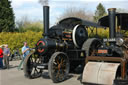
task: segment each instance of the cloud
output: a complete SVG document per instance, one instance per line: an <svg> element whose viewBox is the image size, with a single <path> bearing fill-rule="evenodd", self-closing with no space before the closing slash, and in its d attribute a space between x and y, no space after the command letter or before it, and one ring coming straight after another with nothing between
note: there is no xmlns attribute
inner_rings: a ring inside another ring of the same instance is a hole
<svg viewBox="0 0 128 85"><path fill-rule="evenodd" d="M23 4L28 3L34 3L39 1L37 0L11 0L12 2L13 9L14 8L19 8L23 6Z"/></svg>
<svg viewBox="0 0 128 85"><path fill-rule="evenodd" d="M126 9L128 8L127 5L128 1L126 0L49 0L50 2L49 1L50 9L50 18L51 24L54 24L56 22L56 18L63 14L66 8L67 10L67 7L72 7L85 8L85 10L90 11L94 13L96 9L96 6L100 3L102 3L106 9L111 8L121 8ZM11 0L12 2L12 7L13 7L16 18L16 19L20 19L23 16L29 16L27 17L31 19L34 20L32 19L42 20L43 16L43 13L41 4L38 3L38 0Z"/></svg>
<svg viewBox="0 0 128 85"><path fill-rule="evenodd" d="M128 1L119 1L115 2L117 1L111 1L113 2L108 2L103 4L108 8L120 8L124 9L128 8L127 5Z"/></svg>
<svg viewBox="0 0 128 85"><path fill-rule="evenodd" d="M128 1L126 0L50 0L53 1L57 2L57 1L61 2L65 1L66 2L82 2L80 1L85 2L95 2L99 1L97 2L102 1Z"/></svg>
<svg viewBox="0 0 128 85"><path fill-rule="evenodd" d="M24 8L20 10L17 10L15 11L16 19L20 19L25 16L26 16L30 19L32 20L39 19L37 20L42 20L42 8L37 8L32 7L28 8Z"/></svg>

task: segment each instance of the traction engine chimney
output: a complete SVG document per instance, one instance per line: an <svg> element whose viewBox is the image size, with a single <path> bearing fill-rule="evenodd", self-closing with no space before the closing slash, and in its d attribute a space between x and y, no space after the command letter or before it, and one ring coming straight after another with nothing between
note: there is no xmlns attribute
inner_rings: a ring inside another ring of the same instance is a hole
<svg viewBox="0 0 128 85"><path fill-rule="evenodd" d="M115 27L115 15L116 11L115 13L116 9L117 8L110 8L109 10L108 8L109 18L109 38L111 39L115 38L116 34ZM113 45L113 42L111 42L110 45Z"/></svg>
<svg viewBox="0 0 128 85"><path fill-rule="evenodd" d="M43 19L44 25L44 37L47 38L48 38L48 34L49 26L49 6L43 6L43 17L44 21Z"/></svg>

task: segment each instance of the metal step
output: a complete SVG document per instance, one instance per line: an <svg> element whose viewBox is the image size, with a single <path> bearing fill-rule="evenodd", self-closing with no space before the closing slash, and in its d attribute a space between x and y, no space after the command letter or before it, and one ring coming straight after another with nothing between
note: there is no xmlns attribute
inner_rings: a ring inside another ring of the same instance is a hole
<svg viewBox="0 0 128 85"><path fill-rule="evenodd" d="M44 63L39 65L36 67L40 69L44 69L48 68L48 63Z"/></svg>

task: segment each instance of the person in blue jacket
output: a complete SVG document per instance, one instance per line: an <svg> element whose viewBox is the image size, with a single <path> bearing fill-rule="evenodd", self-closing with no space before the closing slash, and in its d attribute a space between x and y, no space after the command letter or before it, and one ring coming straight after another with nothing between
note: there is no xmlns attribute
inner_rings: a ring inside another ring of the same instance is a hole
<svg viewBox="0 0 128 85"><path fill-rule="evenodd" d="M24 47L23 45L22 50L23 58L18 67L18 70L21 70L21 66L22 66L25 58L30 52L30 50L28 49L30 49L28 45L27 46L27 42L24 42Z"/></svg>

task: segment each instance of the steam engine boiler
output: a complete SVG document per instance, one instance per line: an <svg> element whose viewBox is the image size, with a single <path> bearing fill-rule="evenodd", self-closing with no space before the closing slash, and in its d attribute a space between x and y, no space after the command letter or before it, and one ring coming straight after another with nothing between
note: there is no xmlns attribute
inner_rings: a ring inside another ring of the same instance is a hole
<svg viewBox="0 0 128 85"><path fill-rule="evenodd" d="M37 42L36 46L30 54L25 58L24 69L24 73L27 78L35 78L41 76L41 73L42 75L44 69L48 69L48 72L50 77L53 81L54 82L58 82L62 81L66 79L69 72L70 71L74 71L77 66L80 65L84 65L85 57L86 57L85 53L85 49L83 48L83 44L88 38L88 36L87 27L92 26L97 27L99 26L95 23L84 20L78 18L72 17L66 18L60 21L55 25L49 28L49 6L45 6L43 7L44 19L44 29L43 38L42 38Z"/></svg>

